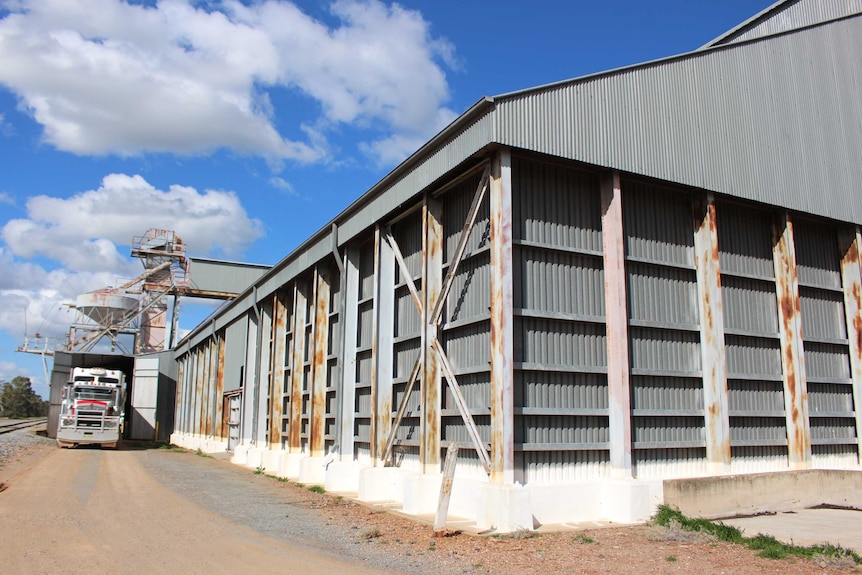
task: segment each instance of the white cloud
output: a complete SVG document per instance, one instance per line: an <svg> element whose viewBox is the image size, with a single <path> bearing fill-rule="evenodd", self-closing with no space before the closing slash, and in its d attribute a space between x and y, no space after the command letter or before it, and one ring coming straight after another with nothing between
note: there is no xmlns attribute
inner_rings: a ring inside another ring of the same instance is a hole
<svg viewBox="0 0 862 575"><path fill-rule="evenodd" d="M15 204L15 200L12 196L7 193L3 192L0 192L0 204L4 204L13 205ZM0 118L1 121L3 119L1 118Z"/></svg>
<svg viewBox="0 0 862 575"><path fill-rule="evenodd" d="M106 287L117 286L125 280L138 276L143 270L140 262L128 256L133 235L142 235L150 228L175 230L184 241L190 255L238 255L262 235L262 222L249 218L234 192L211 190L200 192L193 188L175 185L164 191L157 189L140 176L112 174L104 178L100 187L68 198L37 196L27 201L27 218L8 221L0 231L5 246L0 245L0 328L17 337L38 332L53 338L62 338L74 316L63 303L73 303L78 295ZM53 261L55 270L44 267Z"/></svg>
<svg viewBox="0 0 862 575"><path fill-rule="evenodd" d="M235 193L215 190L200 192L191 187L172 185L165 191L157 189L139 175L112 174L104 177L101 187L66 198L36 196L27 201L27 219L10 220L0 231L0 235L15 256L24 258L47 257L75 270L120 272L135 275L140 272L140 267L118 251L117 245L129 245L134 234L143 234L149 228L176 230L192 253L222 253L231 257L239 254L262 235L262 222L249 218Z"/></svg>
<svg viewBox="0 0 862 575"><path fill-rule="evenodd" d="M57 148L79 154L136 154L144 152L203 153L222 147L277 159L317 161L327 154L319 132L337 124L352 124L374 129L384 141L394 134L386 153L394 153L391 143L429 136L455 115L443 106L450 95L442 65L453 66L453 48L443 40L434 38L420 13L376 0L338 0L330 8L339 25L331 27L309 16L287 0L265 0L247 6L236 0L204 5L186 0L162 0L151 8L118 0L17 0L6 4L11 13L0 21L0 82L16 93L44 130L44 138ZM323 117L296 117L297 112L272 103L267 88L284 87L319 102ZM274 118L297 134L305 134L306 141L292 140L276 131Z"/></svg>
<svg viewBox="0 0 862 575"><path fill-rule="evenodd" d="M273 176L275 177L270 178L269 182L271 186L283 192L288 195L293 196L297 196L299 195L296 191L291 183L278 176Z"/></svg>

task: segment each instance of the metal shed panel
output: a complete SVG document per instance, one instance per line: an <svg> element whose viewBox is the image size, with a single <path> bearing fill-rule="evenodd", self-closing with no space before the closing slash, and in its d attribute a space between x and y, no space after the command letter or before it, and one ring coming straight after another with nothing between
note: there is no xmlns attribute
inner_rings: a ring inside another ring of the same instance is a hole
<svg viewBox="0 0 862 575"><path fill-rule="evenodd" d="M862 205L856 200L855 183L862 179L862 72L862 15L758 41L728 46L500 97L495 115L497 141L505 144L626 171L846 221L862 222Z"/></svg>
<svg viewBox="0 0 862 575"><path fill-rule="evenodd" d="M839 18L862 12L862 0L791 0L779 2L752 18L729 31L707 44L704 48L719 45L745 41L759 38L817 24Z"/></svg>
<svg viewBox="0 0 862 575"><path fill-rule="evenodd" d="M245 359L247 343L247 337L248 321L244 316L227 327L225 334L224 382L224 391L230 391L238 389L243 385L243 380L245 369Z"/></svg>

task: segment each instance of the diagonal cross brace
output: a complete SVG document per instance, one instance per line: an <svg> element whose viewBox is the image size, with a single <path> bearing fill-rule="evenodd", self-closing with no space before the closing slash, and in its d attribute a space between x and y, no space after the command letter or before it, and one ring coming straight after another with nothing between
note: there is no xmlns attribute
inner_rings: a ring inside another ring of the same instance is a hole
<svg viewBox="0 0 862 575"><path fill-rule="evenodd" d="M490 174L490 167L486 165L475 194L464 225L461 236L439 295L434 306L433 312L427 320L430 325L437 326L442 315L446 299L451 290L458 267L463 259L467 244L488 186L488 178ZM440 359L446 381L450 388L457 407L486 473L490 473L490 460L476 425L470 413L450 363L436 336L432 336L431 345ZM414 364L387 440L382 459L388 462L395 442L398 428L407 410L407 404L421 367L421 354ZM413 278L409 274L402 253L388 229L383 236L392 249L398 265L400 273L406 284L419 314L422 315L424 308Z"/></svg>

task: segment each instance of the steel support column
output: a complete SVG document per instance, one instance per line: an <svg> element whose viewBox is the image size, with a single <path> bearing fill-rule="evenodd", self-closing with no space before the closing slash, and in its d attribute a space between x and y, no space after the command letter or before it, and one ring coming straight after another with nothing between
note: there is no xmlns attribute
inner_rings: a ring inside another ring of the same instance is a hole
<svg viewBox="0 0 862 575"><path fill-rule="evenodd" d="M331 292L330 279L327 270L318 266L315 271L315 298L313 332L313 351L311 371L311 388L310 392L311 408L311 419L309 443L311 457L319 457L325 455L326 390L328 379L328 355L330 296Z"/></svg>
<svg viewBox="0 0 862 575"><path fill-rule="evenodd" d="M693 199L694 241L700 326L700 345L702 362L707 459L713 473L723 473L729 469L731 453L726 362L719 254L715 200L712 193L707 193Z"/></svg>
<svg viewBox="0 0 862 575"><path fill-rule="evenodd" d="M187 355L177 362L177 380L175 395L175 408L174 429L186 433L184 413L184 402L186 398L185 388L186 384L186 366L188 355Z"/></svg>
<svg viewBox="0 0 862 575"><path fill-rule="evenodd" d="M269 449L281 449L283 445L282 436L283 398L285 390L285 372L287 325L288 311L285 300L285 294L279 290L273 297L273 323L271 331L271 347L272 351L269 363L271 377L269 383L270 410L269 419Z"/></svg>
<svg viewBox="0 0 862 575"><path fill-rule="evenodd" d="M341 435L338 440L340 447L340 460L345 461L354 461L354 413L356 381L356 361L359 293L359 266L360 256L358 246L352 245L345 248L345 272L344 290L341 295L342 299L342 314L344 342L342 362L343 366L342 373L341 400Z"/></svg>
<svg viewBox="0 0 862 575"><path fill-rule="evenodd" d="M301 433L302 425L302 414L304 367L307 309L307 294L300 285L303 281L299 279L295 281L293 306L292 345L290 400L290 414L288 443L290 453L299 453L302 449Z"/></svg>
<svg viewBox="0 0 862 575"><path fill-rule="evenodd" d="M441 292L443 276L442 270L443 256L442 202L427 196L423 208L423 291L422 323L424 332L422 340L424 364L422 374L423 416L420 449L420 457L424 473L436 473L440 472L441 432L441 405L442 383L439 360L433 346L437 336L437 325L429 321L430 313L434 308Z"/></svg>
<svg viewBox="0 0 862 575"><path fill-rule="evenodd" d="M806 468L810 466L811 458L811 441L808 414L807 390L802 333L801 311L792 222L788 214L777 215L774 223L773 246L773 256L776 284L784 391L789 466L794 469Z"/></svg>
<svg viewBox="0 0 862 575"><path fill-rule="evenodd" d="M214 431L218 431L216 434L219 439L225 439L223 404L225 353L225 336L220 336L217 341L217 359L215 401L215 415L214 419L215 423Z"/></svg>
<svg viewBox="0 0 862 575"><path fill-rule="evenodd" d="M195 354L195 390L193 407L193 434L200 436L202 433L201 429L202 425L202 400L204 377L204 362L203 349L200 345Z"/></svg>
<svg viewBox="0 0 862 575"><path fill-rule="evenodd" d="M632 423L629 357L625 254L625 245L620 176L619 172L615 171L602 175L601 189L606 321L606 335L608 370L610 462L612 477L626 478L632 476Z"/></svg>
<svg viewBox="0 0 862 575"><path fill-rule="evenodd" d="M243 374L244 400L249 402L244 408L243 419L248 418L248 423L243 422L243 427L247 428L249 441L257 447L266 446L267 424L267 404L264 394L269 389L271 372L272 348L273 305L256 306L257 313L248 315L244 369ZM269 345L262 345L265 340Z"/></svg>
<svg viewBox="0 0 862 575"><path fill-rule="evenodd" d="M514 439L514 364L513 267L511 154L507 148L497 153L493 160L490 175L491 180L489 197L490 211L490 254L491 278L490 293L491 321L490 327L491 413L491 481L495 483L513 484L515 480Z"/></svg>
<svg viewBox="0 0 862 575"><path fill-rule="evenodd" d="M375 237L375 255L374 292L375 302L372 368L373 403L371 447L371 455L374 465L387 463L381 458L386 451L386 443L392 429L393 395L393 363L395 312L394 287L395 283L395 258L392 247L385 241L381 241L379 230Z"/></svg>
<svg viewBox="0 0 862 575"><path fill-rule="evenodd" d="M213 436L213 420L215 399L214 396L216 373L217 353L217 340L214 335L208 340L207 347L207 353L208 357L207 364L207 372L206 389L204 395L206 404L205 415L205 436L209 438Z"/></svg>
<svg viewBox="0 0 862 575"><path fill-rule="evenodd" d="M856 424L856 433L858 453L858 462L862 463L862 266L860 266L860 248L862 248L862 235L858 228L844 234L841 238L843 253L841 268L846 324L849 343L850 367L850 373L853 389L853 402Z"/></svg>

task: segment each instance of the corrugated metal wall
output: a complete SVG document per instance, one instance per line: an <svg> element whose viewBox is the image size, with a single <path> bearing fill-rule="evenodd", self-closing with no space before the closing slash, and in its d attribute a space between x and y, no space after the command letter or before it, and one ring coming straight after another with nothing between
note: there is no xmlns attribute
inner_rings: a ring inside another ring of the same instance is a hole
<svg viewBox="0 0 862 575"><path fill-rule="evenodd" d="M396 263L393 286L381 286L381 291L394 301L394 318L392 326L382 325L381 330L392 331L394 363L391 374L392 388L392 403L394 407L402 403L411 371L421 352L422 342L422 321L413 299L404 274L410 277L419 291L423 290L423 226L421 210L415 210L409 215L391 225L391 233L405 262L405 270L401 270L400 265ZM406 413L400 424L396 434L398 445L395 458L399 466L408 469L419 469L419 458L422 422L421 402L423 383L420 378L411 390ZM386 370L388 366L379 366L380 370Z"/></svg>
<svg viewBox="0 0 862 575"><path fill-rule="evenodd" d="M512 163L513 224L514 334L515 381L514 386L516 476L526 483L546 483L602 476L608 471L609 458L607 366L604 318L604 289L599 178L588 172L514 157Z"/></svg>
<svg viewBox="0 0 862 575"><path fill-rule="evenodd" d="M728 381L728 402L731 428L732 470L738 472L785 469L787 465L787 446L784 396L775 281L772 248L772 214L749 205L722 202L717 205L718 228Z"/></svg>
<svg viewBox="0 0 862 575"><path fill-rule="evenodd" d="M457 269L442 321L441 340L466 403L484 443L490 445L491 435L490 398L491 391L490 382L490 229L489 203L486 195L472 228L463 258ZM447 273L452 264L477 187L480 182L480 174L476 173L450 189L442 196L443 208L443 274ZM445 384L441 405L441 449L453 441L462 446L472 445L469 433L454 401L451 388ZM462 449L459 453L458 476L485 476L474 449Z"/></svg>
<svg viewBox="0 0 862 575"><path fill-rule="evenodd" d="M862 207L857 196L858 182L862 180L862 166L858 153L862 146L862 131L846 127L862 125L862 15L760 41L724 47L498 98L493 118L497 143L608 167L844 221L862 222Z"/></svg>
<svg viewBox="0 0 862 575"><path fill-rule="evenodd" d="M796 254L802 309L802 321L813 463L819 467L843 467L856 463L858 455L855 418L850 370L849 344L844 317L844 298L841 276L841 259L836 228L797 218L794 222L794 231L797 247Z"/></svg>
<svg viewBox="0 0 862 575"><path fill-rule="evenodd" d="M623 180L622 185L628 283L629 333L632 401L633 467L638 477L691 475L703 471L706 461L700 343L692 213L692 199L690 195L631 180Z"/></svg>
<svg viewBox="0 0 862 575"><path fill-rule="evenodd" d="M755 39L805 26L809 26L858 13L862 10L862 0L798 0L786 4L774 12L766 15L763 18L722 37L715 45L732 43Z"/></svg>
<svg viewBox="0 0 862 575"><path fill-rule="evenodd" d="M355 390L353 414L354 458L363 463L370 463L371 451L372 390L373 364L374 359L375 317L377 312L375 281L375 242L372 237L362 242L359 251L358 273L359 277L358 287L357 332L355 336L356 349L355 354L355 377L353 381Z"/></svg>
<svg viewBox="0 0 862 575"><path fill-rule="evenodd" d="M180 356L177 429L188 434L212 434L219 426L217 369L236 371L233 359L220 366L218 338L226 336L226 358L243 348L260 355L244 359L248 371L259 361L261 372L244 387L244 402L258 402L260 440L293 453L323 452L335 445L346 446L341 458L381 466L390 426L417 359L435 352L423 346L429 336L410 285L423 302L425 283L450 269L480 177L476 166L373 226L344 249L344 277L330 257L300 274L259 303L262 341L255 345L256 328L229 326ZM611 434L625 428L610 426L605 259L601 173L581 165L514 153L511 162L513 381L514 480L532 485L611 476ZM621 184L627 317L630 409L622 415L631 425L631 475L644 478L708 475L720 459L709 455L707 396L703 381L695 238L702 192L622 175ZM731 457L728 472L749 472L788 469L787 415L781 332L774 237L784 213L721 197L715 204L720 272L727 401ZM801 429L811 437L810 462L816 467L851 467L858 464L858 438L845 301L847 297L839 238L852 230L791 215L799 289L804 363L800 388L808 394ZM442 315L440 340L485 448L492 444L491 396L495 388L491 376L491 211L487 196L480 207ZM444 383L438 405L422 405L429 371L420 370L394 438L392 463L403 469L433 471L443 453L422 453L428 446L471 445L470 429L457 409L450 386ZM432 270L427 233L437 213L442 225L442 269ZM476 452L462 448L459 477L485 477ZM439 430L427 416L440 408ZM241 441L248 442L251 428L245 424ZM425 435L439 433L439 445ZM244 332L249 341L235 341Z"/></svg>

